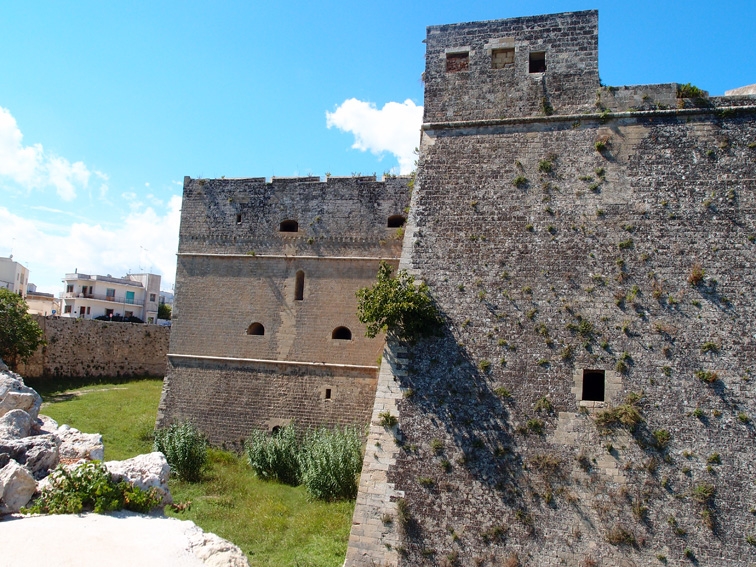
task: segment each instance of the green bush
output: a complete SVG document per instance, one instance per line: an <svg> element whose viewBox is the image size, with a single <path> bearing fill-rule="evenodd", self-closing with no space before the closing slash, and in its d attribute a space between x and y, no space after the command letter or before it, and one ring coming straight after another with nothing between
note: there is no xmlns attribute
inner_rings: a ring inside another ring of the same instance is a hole
<svg viewBox="0 0 756 567"><path fill-rule="evenodd" d="M308 493L314 498L329 501L343 499L356 499L358 486L357 479L362 467L362 442L358 429L354 427L341 429L318 429L307 433L304 440L303 449L300 453L301 479Z"/></svg>
<svg viewBox="0 0 756 567"><path fill-rule="evenodd" d="M366 336L372 338L382 331L395 335L398 339L414 342L419 338L440 335L442 320L430 293L430 289L424 282L416 285L414 278L404 270L400 270L392 279L392 267L385 262L381 262L377 277L377 282L372 287L362 288L356 292L358 303L358 320L366 326Z"/></svg>
<svg viewBox="0 0 756 567"><path fill-rule="evenodd" d="M77 514L87 510L102 513L123 509L145 513L160 505L162 498L152 489L145 491L125 481L117 483L113 481L106 467L100 462L90 462L68 470L60 465L51 475L51 489L43 491L30 507L22 509L22 513L33 514L41 513L50 514Z"/></svg>
<svg viewBox="0 0 756 567"><path fill-rule="evenodd" d="M258 478L276 480L294 486L298 485L300 481L300 466L298 455L301 449L297 437L295 425L286 425L272 435L260 430L253 431L246 444L246 451L249 463Z"/></svg>
<svg viewBox="0 0 756 567"><path fill-rule="evenodd" d="M302 483L311 497L322 500L330 501L342 499L355 499L357 492L357 476L360 472L362 464L362 441L357 427L346 427L342 429L332 429L322 428L308 431L304 434L298 433L294 425L287 425L271 436L265 431L254 431L246 443L246 451L249 464L260 479L275 480L295 486Z"/></svg>
<svg viewBox="0 0 756 567"><path fill-rule="evenodd" d="M207 442L199 430L189 422L184 422L179 424L174 424L166 428L155 431L154 450L162 452L165 456L173 472L181 479L191 482L198 482L201 478L202 472L207 462Z"/></svg>

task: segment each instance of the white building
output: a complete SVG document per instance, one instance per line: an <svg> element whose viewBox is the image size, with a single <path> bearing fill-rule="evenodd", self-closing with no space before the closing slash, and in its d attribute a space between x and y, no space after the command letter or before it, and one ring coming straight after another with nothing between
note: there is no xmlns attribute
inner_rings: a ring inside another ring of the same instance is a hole
<svg viewBox="0 0 756 567"><path fill-rule="evenodd" d="M157 319L161 276L153 274L131 274L119 279L111 276L91 275L79 273L68 273L64 279L66 290L61 297L61 316L91 319L101 316L109 317L113 316L136 317L148 323L155 323Z"/></svg>
<svg viewBox="0 0 756 567"><path fill-rule="evenodd" d="M25 298L29 276L29 270L19 263L14 261L12 255L8 258L0 257L0 288L5 288L10 290Z"/></svg>

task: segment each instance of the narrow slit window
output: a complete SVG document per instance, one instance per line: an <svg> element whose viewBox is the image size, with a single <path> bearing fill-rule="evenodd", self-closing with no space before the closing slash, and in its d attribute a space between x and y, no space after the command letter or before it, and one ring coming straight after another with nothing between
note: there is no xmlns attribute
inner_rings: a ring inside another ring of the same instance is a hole
<svg viewBox="0 0 756 567"><path fill-rule="evenodd" d="M294 299L298 301L302 301L303 299L304 283L305 279L305 275L303 271L299 270L296 274L295 289Z"/></svg>
<svg viewBox="0 0 756 567"><path fill-rule="evenodd" d="M582 395L581 399L585 401L605 401L605 370L587 370L583 370L583 380Z"/></svg>
<svg viewBox="0 0 756 567"><path fill-rule="evenodd" d="M242 219L242 215L240 214L236 214L236 224L241 224Z"/></svg>
<svg viewBox="0 0 756 567"><path fill-rule="evenodd" d="M492 49L492 69L500 69L514 66L514 60L515 52L514 48Z"/></svg>
<svg viewBox="0 0 756 567"><path fill-rule="evenodd" d="M279 230L281 232L298 232L298 222L294 220L285 220L280 223Z"/></svg>
<svg viewBox="0 0 756 567"><path fill-rule="evenodd" d="M546 52L531 52L529 59L529 73L542 73L546 71Z"/></svg>
<svg viewBox="0 0 756 567"><path fill-rule="evenodd" d="M247 330L247 335L254 335L261 336L265 334L265 330L263 325L259 322L255 322L250 325Z"/></svg>
<svg viewBox="0 0 756 567"><path fill-rule="evenodd" d="M469 52L460 52L456 53L446 53L446 71L450 73L463 71L467 71L469 68Z"/></svg>
<svg viewBox="0 0 756 567"><path fill-rule="evenodd" d="M406 220L404 216L400 215L393 215L388 217L387 224L387 228L399 228L405 225Z"/></svg>
<svg viewBox="0 0 756 567"><path fill-rule="evenodd" d="M326 400L330 400L332 391L330 388L326 388L325 391L325 398Z"/></svg>
<svg viewBox="0 0 756 567"><path fill-rule="evenodd" d="M350 330L346 327L341 326L334 329L332 333L332 339L341 340L351 340L352 334Z"/></svg>

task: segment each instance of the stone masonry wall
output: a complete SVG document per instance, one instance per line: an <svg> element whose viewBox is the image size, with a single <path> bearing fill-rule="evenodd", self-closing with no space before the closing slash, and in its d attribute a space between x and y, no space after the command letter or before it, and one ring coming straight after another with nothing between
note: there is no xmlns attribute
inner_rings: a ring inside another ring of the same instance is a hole
<svg viewBox="0 0 756 567"><path fill-rule="evenodd" d="M509 106L493 95L491 76L479 48L507 36L503 31L528 27L532 18L429 28L425 114L420 161L400 265L426 281L445 318L444 336L410 345L389 345L379 380L346 565L636 566L669 565L745 566L756 563L756 486L754 482L756 311L756 99L749 97L677 99L677 84L599 88L590 74L573 82L575 105L556 103L558 93L548 91L548 49L545 91L556 113L544 112L520 81ZM568 42L576 30L560 14L536 18L543 46ZM441 79L437 58L443 49L471 45L467 79L456 60L450 78ZM599 399L584 391L585 371L598 372L604 389ZM380 413L390 411L399 425L382 428ZM595 13L580 13L587 38ZM517 49L512 73L527 73ZM586 53L577 41L565 62Z"/></svg>
<svg viewBox="0 0 756 567"><path fill-rule="evenodd" d="M165 376L166 357L170 335L170 327L128 323L117 323L69 318L34 316L43 331L47 344L39 348L29 361L19 366L19 373L28 378L69 377Z"/></svg>
<svg viewBox="0 0 756 567"><path fill-rule="evenodd" d="M428 27L426 41L425 99L424 122L450 122L552 114L566 114L592 109L596 90L599 86L598 65L598 14L595 10L494 21L465 23ZM530 72L530 53L545 53L546 72ZM466 53L468 60L465 69L448 71L447 57ZM496 52L512 50L513 61L497 67L494 63Z"/></svg>
<svg viewBox="0 0 756 567"><path fill-rule="evenodd" d="M184 419L193 420L214 443L237 443L254 429L269 429L293 421L305 426L367 424L372 409L383 337L365 338L365 327L357 320L356 290L373 284L381 261L397 266L410 197L409 178L389 178L379 183L374 177L327 178L325 182L310 177L304 178L185 180L169 367L158 417L158 426ZM337 328L347 328L350 338L332 335Z"/></svg>
<svg viewBox="0 0 756 567"><path fill-rule="evenodd" d="M754 250L756 239L756 106L726 110L727 99L715 99L718 108L610 116L452 131L427 128L405 247L407 265L428 283L447 321L445 338L421 342L410 350L408 375L395 377L405 395L397 402L399 452L387 475L391 494L404 494L403 525L397 518L371 533L390 540L400 533L400 565L496 565L516 559L523 565L657 565L661 556L667 564L747 565L756 560L753 538L756 534L753 445L756 399L752 379L756 347ZM629 395L644 419L636 428L597 426L601 412L626 403ZM606 371L606 402L581 402L582 369Z"/></svg>

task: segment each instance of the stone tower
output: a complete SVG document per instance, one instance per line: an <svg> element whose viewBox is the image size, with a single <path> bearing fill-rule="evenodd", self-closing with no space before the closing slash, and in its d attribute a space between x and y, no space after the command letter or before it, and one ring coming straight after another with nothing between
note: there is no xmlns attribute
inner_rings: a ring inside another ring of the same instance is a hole
<svg viewBox="0 0 756 567"><path fill-rule="evenodd" d="M364 326L357 320L355 290L373 284L381 260L397 265L409 197L408 178L390 178L378 183L374 177L326 178L296 178L208 179L185 178L179 244L176 293L167 371L157 426L188 419L199 426L214 444L238 445L255 429L272 430L291 421L307 426L367 423L373 403L382 338L366 339Z"/></svg>
<svg viewBox="0 0 756 567"><path fill-rule="evenodd" d="M753 96L711 97L701 90L675 84L601 87L598 79L597 11L428 27L421 155L400 265L426 281L446 320L443 337L387 346L383 359L346 565L689 565L748 565L756 562L755 417L756 287L756 100ZM399 419L397 427L381 427L377 414L387 411Z"/></svg>

